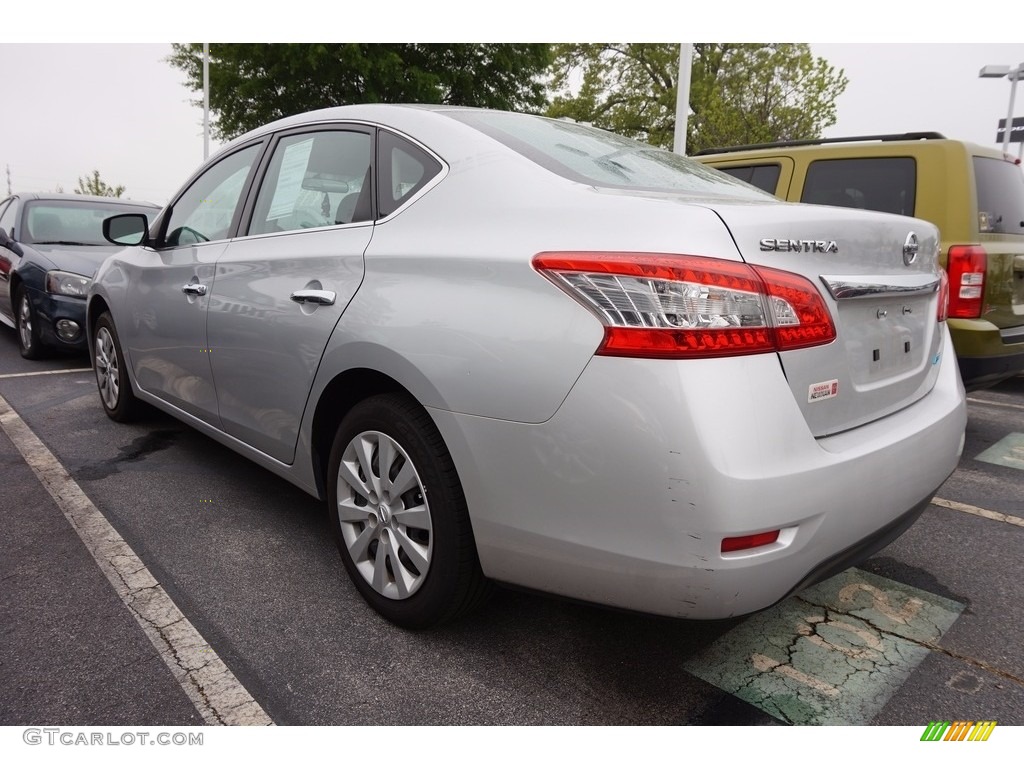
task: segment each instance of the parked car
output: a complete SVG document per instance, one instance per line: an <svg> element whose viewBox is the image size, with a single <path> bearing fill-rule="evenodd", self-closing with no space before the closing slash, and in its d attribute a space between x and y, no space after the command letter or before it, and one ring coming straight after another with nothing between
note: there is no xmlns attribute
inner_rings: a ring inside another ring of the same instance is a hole
<svg viewBox="0 0 1024 768"><path fill-rule="evenodd" d="M1024 372L1024 179L1019 160L997 150L946 138L935 132L783 142L753 146L710 149L696 154L696 159L787 200L914 215L936 224L941 232L940 262L949 274L952 285L948 322L964 383L969 391L990 386Z"/></svg>
<svg viewBox="0 0 1024 768"><path fill-rule="evenodd" d="M935 226L915 219L835 208L789 205L689 159L579 124L520 114L449 107L368 105L335 108L286 118L234 140L196 172L155 220L133 213L107 219L104 231L125 248L104 262L89 290L89 336L102 406L115 421L131 420L144 402L156 406L327 502L341 557L356 589L384 618L418 629L457 617L480 603L495 581L612 606L677 617L718 618L753 612L866 557L909 527L957 464L966 425L964 394L944 322L946 302Z"/></svg>
<svg viewBox="0 0 1024 768"><path fill-rule="evenodd" d="M103 219L120 212L132 212L154 215L160 210L154 204L72 194L30 194L13 195L0 202L0 322L15 329L21 355L32 360L56 349L86 351L88 346L85 328L85 297L91 278L104 258L118 249L102 236Z"/></svg>

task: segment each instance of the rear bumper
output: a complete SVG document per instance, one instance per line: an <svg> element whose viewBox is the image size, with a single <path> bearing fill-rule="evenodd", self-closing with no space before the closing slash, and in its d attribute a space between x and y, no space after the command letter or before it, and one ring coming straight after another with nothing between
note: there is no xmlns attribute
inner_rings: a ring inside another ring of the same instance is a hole
<svg viewBox="0 0 1024 768"><path fill-rule="evenodd" d="M956 466L962 448L966 416L963 391L947 338L935 389L915 404L866 426L820 440L811 436L774 355L683 362L594 358L552 420L541 424L521 424L432 410L463 480L483 570L493 579L582 600L663 615L711 620L762 610L810 582L865 559L909 525ZM778 542L757 549L722 555L721 538L776 529L782 531Z"/></svg>
<svg viewBox="0 0 1024 768"><path fill-rule="evenodd" d="M959 363L960 372L966 389L970 391L992 386L1008 378L1024 372L1024 343L1006 343L1000 329L986 320L949 320L948 325Z"/></svg>

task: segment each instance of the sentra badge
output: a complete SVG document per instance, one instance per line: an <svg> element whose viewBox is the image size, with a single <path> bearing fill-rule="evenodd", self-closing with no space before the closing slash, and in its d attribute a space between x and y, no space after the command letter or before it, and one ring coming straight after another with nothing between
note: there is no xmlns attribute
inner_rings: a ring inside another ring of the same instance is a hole
<svg viewBox="0 0 1024 768"><path fill-rule="evenodd" d="M795 252L838 253L838 246L836 241L832 240L786 239L764 238L759 241L761 251L786 252Z"/></svg>

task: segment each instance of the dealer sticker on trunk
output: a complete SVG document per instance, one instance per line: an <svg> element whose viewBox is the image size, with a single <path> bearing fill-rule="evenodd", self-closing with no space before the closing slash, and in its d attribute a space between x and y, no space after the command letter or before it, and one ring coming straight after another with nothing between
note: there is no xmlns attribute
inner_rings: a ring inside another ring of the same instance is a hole
<svg viewBox="0 0 1024 768"><path fill-rule="evenodd" d="M827 381L813 384L809 386L808 393L808 403L811 403L836 397L838 394L838 389L839 383L837 379Z"/></svg>

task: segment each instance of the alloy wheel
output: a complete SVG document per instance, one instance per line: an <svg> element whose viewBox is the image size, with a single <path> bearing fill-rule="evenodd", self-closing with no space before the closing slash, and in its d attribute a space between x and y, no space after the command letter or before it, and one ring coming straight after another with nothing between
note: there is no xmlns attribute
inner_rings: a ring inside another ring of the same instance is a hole
<svg viewBox="0 0 1024 768"><path fill-rule="evenodd" d="M115 344L110 332L106 327L101 327L97 332L95 344L95 367L99 391L104 404L107 408L112 410L117 407L120 389L118 359Z"/></svg>
<svg viewBox="0 0 1024 768"><path fill-rule="evenodd" d="M32 314L30 302L28 295L23 293L18 308L18 330L22 348L27 351L31 351L33 346L33 337Z"/></svg>
<svg viewBox="0 0 1024 768"><path fill-rule="evenodd" d="M420 476L405 450L389 436L377 431L365 431L353 437L344 449L337 475L337 513L344 544L358 572L377 594L399 601L409 597L422 586L430 567L433 544L431 515Z"/></svg>

